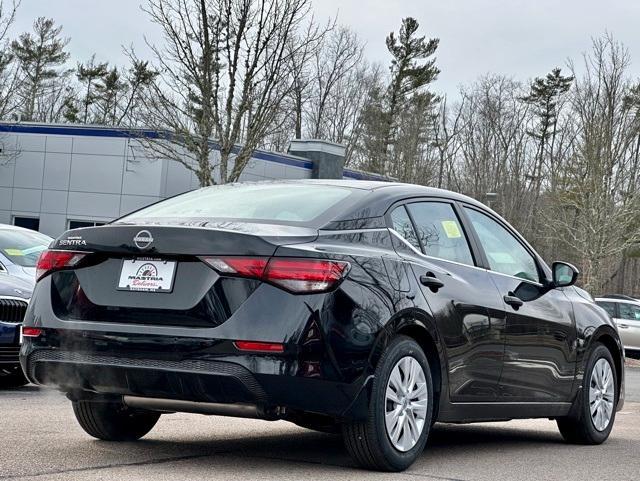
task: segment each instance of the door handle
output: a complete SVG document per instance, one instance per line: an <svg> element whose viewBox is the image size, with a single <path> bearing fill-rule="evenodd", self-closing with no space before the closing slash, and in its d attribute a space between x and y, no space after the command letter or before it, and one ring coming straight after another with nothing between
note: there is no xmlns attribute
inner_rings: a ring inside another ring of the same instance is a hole
<svg viewBox="0 0 640 481"><path fill-rule="evenodd" d="M440 280L431 272L427 272L426 275L420 276L420 281L424 286L429 287L432 292L437 292L440 288L444 286L444 283Z"/></svg>
<svg viewBox="0 0 640 481"><path fill-rule="evenodd" d="M629 327L628 325L624 324L617 324L618 327L624 329L628 329Z"/></svg>
<svg viewBox="0 0 640 481"><path fill-rule="evenodd" d="M524 303L521 299L516 296L515 296L513 292L509 292L508 294L503 297L503 299L505 303L510 305L516 310L524 304Z"/></svg>

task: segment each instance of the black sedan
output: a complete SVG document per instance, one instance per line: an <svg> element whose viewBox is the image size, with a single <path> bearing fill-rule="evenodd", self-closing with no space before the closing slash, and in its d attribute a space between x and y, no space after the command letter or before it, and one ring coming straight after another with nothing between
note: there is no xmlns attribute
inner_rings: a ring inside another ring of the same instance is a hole
<svg viewBox="0 0 640 481"><path fill-rule="evenodd" d="M114 441L139 439L151 430L162 413L183 412L287 420L316 430L342 432L347 449L362 466L382 470L403 470L423 451L433 422L470 422L524 418L554 418L566 441L597 445L607 439L624 398L623 350L615 325L584 291L573 287L579 272L571 265L557 261L550 268L510 225L476 200L451 192L405 184L350 181L284 181L211 187L180 195L137 211L106 226L73 230L59 237L38 261L38 282L25 319L21 364L32 383L57 386L70 398L79 424L95 438Z"/></svg>

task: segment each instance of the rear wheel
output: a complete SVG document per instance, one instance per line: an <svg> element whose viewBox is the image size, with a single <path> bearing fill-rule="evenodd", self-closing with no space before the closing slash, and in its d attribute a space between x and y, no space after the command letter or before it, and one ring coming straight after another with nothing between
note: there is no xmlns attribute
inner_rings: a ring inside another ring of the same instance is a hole
<svg viewBox="0 0 640 481"><path fill-rule="evenodd" d="M615 418L616 406L618 398L616 373L612 356L608 349L603 344L597 344L591 354L585 372L583 386L580 396L577 414L557 419L558 427L563 438L568 442L583 444L600 444L607 439L612 429Z"/></svg>
<svg viewBox="0 0 640 481"><path fill-rule="evenodd" d="M346 424L342 427L346 446L352 457L365 468L387 471L400 471L409 467L422 452L426 443L431 424L433 408L433 391L431 375L427 358L419 345L412 339L405 336L398 336L390 344L380 359L375 373L367 421Z"/></svg>
<svg viewBox="0 0 640 481"><path fill-rule="evenodd" d="M134 441L146 435L155 425L160 417L160 413L148 411L135 410L121 403L83 400L73 401L74 413L79 424L89 435L102 440L111 441Z"/></svg>

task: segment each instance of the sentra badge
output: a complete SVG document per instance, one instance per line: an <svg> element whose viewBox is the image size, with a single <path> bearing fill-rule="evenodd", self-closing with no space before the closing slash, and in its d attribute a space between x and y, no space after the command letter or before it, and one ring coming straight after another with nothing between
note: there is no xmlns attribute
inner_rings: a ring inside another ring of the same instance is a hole
<svg viewBox="0 0 640 481"><path fill-rule="evenodd" d="M87 244L85 240L80 236L69 236L68 238L59 240L58 245L61 246L86 246Z"/></svg>

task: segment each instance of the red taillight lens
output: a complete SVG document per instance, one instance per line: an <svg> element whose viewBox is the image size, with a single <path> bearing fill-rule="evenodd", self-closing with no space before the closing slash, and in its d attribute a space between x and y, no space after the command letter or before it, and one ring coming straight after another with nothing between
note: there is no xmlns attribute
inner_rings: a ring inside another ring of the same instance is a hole
<svg viewBox="0 0 640 481"><path fill-rule="evenodd" d="M22 336L25 337L39 337L42 333L42 329L37 328L33 327L27 327L23 326L22 329Z"/></svg>
<svg viewBox="0 0 640 481"><path fill-rule="evenodd" d="M264 279L283 287L288 290L295 292L320 292L325 291L331 288L345 276L349 264L345 262L318 260L273 258L269 263L264 274Z"/></svg>
<svg viewBox="0 0 640 481"><path fill-rule="evenodd" d="M202 259L217 271L221 273L241 276L243 277L262 278L263 274L269 259L259 258L227 257L221 258L207 257Z"/></svg>
<svg viewBox="0 0 640 481"><path fill-rule="evenodd" d="M311 293L327 291L332 288L347 275L349 266L347 262L315 259L271 258L230 257L204 257L201 259L222 274L233 275L258 279L275 284L294 293Z"/></svg>
<svg viewBox="0 0 640 481"><path fill-rule="evenodd" d="M283 344L277 343L272 343L252 341L235 341L234 344L236 348L243 351L262 352L283 352L284 348Z"/></svg>
<svg viewBox="0 0 640 481"><path fill-rule="evenodd" d="M86 255L86 253L74 251L46 250L41 253L36 265L36 280L40 280L41 278L54 271L76 266Z"/></svg>

